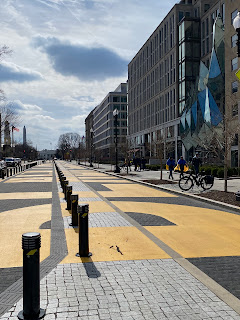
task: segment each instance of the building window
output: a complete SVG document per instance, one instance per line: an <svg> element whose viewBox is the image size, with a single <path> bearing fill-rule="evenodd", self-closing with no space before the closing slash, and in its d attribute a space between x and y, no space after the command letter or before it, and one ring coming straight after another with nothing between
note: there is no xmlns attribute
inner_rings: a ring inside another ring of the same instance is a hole
<svg viewBox="0 0 240 320"><path fill-rule="evenodd" d="M238 67L238 57L235 58L231 60L231 65L232 71L236 70Z"/></svg>
<svg viewBox="0 0 240 320"><path fill-rule="evenodd" d="M236 93L238 90L238 81L234 81L233 83L232 81L232 93Z"/></svg>
<svg viewBox="0 0 240 320"><path fill-rule="evenodd" d="M236 104L232 106L232 117L234 117L238 115L238 104Z"/></svg>
<svg viewBox="0 0 240 320"><path fill-rule="evenodd" d="M179 21L181 21L184 16L184 12L180 11L179 12Z"/></svg>
<svg viewBox="0 0 240 320"><path fill-rule="evenodd" d="M202 22L202 38L205 38L205 22Z"/></svg>
<svg viewBox="0 0 240 320"><path fill-rule="evenodd" d="M223 3L221 8L222 10L221 9L222 13L222 16L223 24L225 24L225 3Z"/></svg>
<svg viewBox="0 0 240 320"><path fill-rule="evenodd" d="M233 25L233 21L236 16L237 16L238 10L237 9L235 10L231 13L231 22Z"/></svg>
<svg viewBox="0 0 240 320"><path fill-rule="evenodd" d="M236 46L237 44L238 35L236 34L232 36L231 39L231 44L232 48Z"/></svg>
<svg viewBox="0 0 240 320"><path fill-rule="evenodd" d="M210 4L204 4L204 12L208 11L210 7Z"/></svg>
<svg viewBox="0 0 240 320"><path fill-rule="evenodd" d="M118 96L113 96L113 102L120 102L120 97Z"/></svg>

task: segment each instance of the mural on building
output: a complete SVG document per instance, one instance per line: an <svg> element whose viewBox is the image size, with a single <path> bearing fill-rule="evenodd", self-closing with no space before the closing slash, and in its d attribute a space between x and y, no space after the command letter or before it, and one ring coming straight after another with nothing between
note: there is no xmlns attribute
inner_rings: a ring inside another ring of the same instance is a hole
<svg viewBox="0 0 240 320"><path fill-rule="evenodd" d="M194 147L202 147L206 150L213 142L213 140L220 144L223 136L223 126L224 104L225 84L224 45L224 28L222 20L219 16L215 21L213 28L213 44L209 68L207 68L203 62L200 62L199 76L186 95L186 105L181 117L180 126L180 132L183 143L187 151Z"/></svg>

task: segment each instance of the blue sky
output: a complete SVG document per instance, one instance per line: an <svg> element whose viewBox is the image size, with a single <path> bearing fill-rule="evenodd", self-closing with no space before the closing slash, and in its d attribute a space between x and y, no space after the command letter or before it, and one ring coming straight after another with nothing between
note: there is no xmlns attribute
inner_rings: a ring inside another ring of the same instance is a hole
<svg viewBox="0 0 240 320"><path fill-rule="evenodd" d="M102 101L109 91L113 91L122 82L126 82L128 64L152 33L174 4L178 2L174 0L58 0L1 0L0 7L0 18L1 24L0 45L7 45L14 52L0 63L0 87L4 90L8 103L14 106L21 117L21 121L18 126L20 131L15 133L15 140L22 142L22 129L25 124L27 131L27 137L39 150L56 146L60 134L68 132L75 132L85 136L85 119L91 110Z"/></svg>

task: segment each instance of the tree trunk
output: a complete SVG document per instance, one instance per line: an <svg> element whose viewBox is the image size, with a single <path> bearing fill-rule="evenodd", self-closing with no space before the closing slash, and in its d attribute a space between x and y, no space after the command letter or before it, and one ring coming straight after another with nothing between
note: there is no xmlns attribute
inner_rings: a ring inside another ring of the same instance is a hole
<svg viewBox="0 0 240 320"><path fill-rule="evenodd" d="M228 152L227 137L226 130L225 131L225 143L224 158L224 192L227 192L227 158L228 154L227 150ZM226 128L226 124L225 123L225 128Z"/></svg>
<svg viewBox="0 0 240 320"><path fill-rule="evenodd" d="M162 166L162 156L160 159L160 179L161 181L163 177Z"/></svg>

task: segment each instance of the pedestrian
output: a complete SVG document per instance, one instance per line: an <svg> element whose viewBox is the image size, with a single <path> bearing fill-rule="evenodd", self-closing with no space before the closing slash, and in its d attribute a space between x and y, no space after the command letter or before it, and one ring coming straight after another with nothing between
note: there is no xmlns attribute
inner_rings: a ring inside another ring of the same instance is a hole
<svg viewBox="0 0 240 320"><path fill-rule="evenodd" d="M183 156L181 156L177 163L179 165L180 169L180 179L183 175L184 169L184 167L186 164L186 162L183 158Z"/></svg>
<svg viewBox="0 0 240 320"><path fill-rule="evenodd" d="M134 167L134 171L137 171L137 160L134 156L133 161Z"/></svg>
<svg viewBox="0 0 240 320"><path fill-rule="evenodd" d="M143 156L141 160L142 168L144 171L146 168L146 160Z"/></svg>
<svg viewBox="0 0 240 320"><path fill-rule="evenodd" d="M139 157L136 159L137 163L137 171L141 171L141 159Z"/></svg>
<svg viewBox="0 0 240 320"><path fill-rule="evenodd" d="M173 157L169 157L168 161L167 159L167 163L169 170L169 180L171 177L173 181L173 177L172 173L174 169L175 165L175 159L174 161Z"/></svg>
<svg viewBox="0 0 240 320"><path fill-rule="evenodd" d="M131 162L129 158L127 158L126 164L129 170L131 171Z"/></svg>
<svg viewBox="0 0 240 320"><path fill-rule="evenodd" d="M198 175L199 173L199 168L202 162L200 158L199 159L199 155L197 152L196 154L193 158L192 161L193 167L194 165L195 174Z"/></svg>

